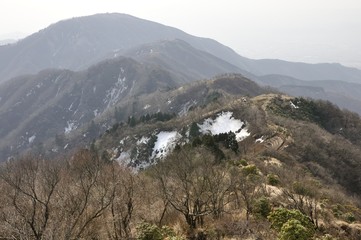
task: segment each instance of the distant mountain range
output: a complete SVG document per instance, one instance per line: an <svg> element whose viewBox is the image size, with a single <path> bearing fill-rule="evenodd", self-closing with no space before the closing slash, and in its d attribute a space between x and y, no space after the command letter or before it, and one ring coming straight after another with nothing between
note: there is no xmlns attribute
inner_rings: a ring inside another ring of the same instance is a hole
<svg viewBox="0 0 361 240"><path fill-rule="evenodd" d="M58 22L14 44L0 47L0 82L22 74L35 73L46 68L62 68L74 70L84 69L110 56L114 52L122 54L137 46L167 40L181 39L197 49L213 55L243 70L256 75L277 74L285 75L304 80L337 80L353 82L361 82L361 70L342 66L337 64L310 64L289 62L277 60L253 60L241 56L231 49L214 40L192 36L180 30L153 22L133 17L129 15L114 13L110 13L70 19Z"/></svg>
<svg viewBox="0 0 361 240"><path fill-rule="evenodd" d="M326 99L351 110L361 113L361 71L336 64L315 64L295 63L278 60L253 60L241 56L231 49L214 40L192 36L180 30L123 14L100 14L61 21L24 39L12 44L0 46L0 139L0 157L8 157L26 150L51 146L56 139L76 139L77 143L88 142L117 121L124 121L130 116L163 111L179 114L187 112L192 106L202 104L209 99L217 98L218 94L212 92L223 91L232 94L255 96L266 91L249 79L263 86L269 86L292 95ZM182 95L185 84L195 90ZM194 83L206 79L214 79L207 83ZM84 137L79 141L79 133ZM217 75L227 76L212 78Z"/></svg>

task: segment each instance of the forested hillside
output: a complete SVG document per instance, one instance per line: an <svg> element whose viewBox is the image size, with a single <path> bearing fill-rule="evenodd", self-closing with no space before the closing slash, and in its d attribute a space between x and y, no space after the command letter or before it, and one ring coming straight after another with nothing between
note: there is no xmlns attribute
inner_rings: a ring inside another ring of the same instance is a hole
<svg viewBox="0 0 361 240"><path fill-rule="evenodd" d="M8 161L1 166L0 183L4 193L1 197L0 234L3 238L31 239L246 239L361 239L360 184L359 174L361 167L359 140L361 129L358 115L340 110L330 103L274 94L253 97L229 98L225 95L214 98L207 105L196 106L182 117L164 113L141 117L118 124L105 133L87 149L78 150L70 155L59 156L55 159L45 159L41 156L29 155ZM177 132L174 137L160 147L159 139L166 139L160 132ZM151 162L142 165L141 156L154 157Z"/></svg>

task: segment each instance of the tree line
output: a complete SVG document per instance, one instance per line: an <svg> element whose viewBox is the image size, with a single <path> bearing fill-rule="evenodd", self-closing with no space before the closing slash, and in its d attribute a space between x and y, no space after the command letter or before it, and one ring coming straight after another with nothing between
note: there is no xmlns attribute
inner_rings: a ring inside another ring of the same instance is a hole
<svg viewBox="0 0 361 240"><path fill-rule="evenodd" d="M235 236L240 239L251 236L266 239L274 239L278 236L282 239L310 239L318 230L320 195L314 182L302 181L294 181L289 175L284 184L288 188L280 188L285 172L269 174L270 169L262 169L244 159L237 160L239 156L230 149L225 151L227 155L232 154L233 158L219 161L208 146L187 144L178 148L164 160L141 172L136 172L116 162L100 158L96 152L83 149L70 156L55 160L29 155L4 163L0 169L0 237L6 239L222 239L227 236ZM270 184L281 189L279 195L273 198L269 188ZM296 238L286 238L293 235L297 231Z"/></svg>

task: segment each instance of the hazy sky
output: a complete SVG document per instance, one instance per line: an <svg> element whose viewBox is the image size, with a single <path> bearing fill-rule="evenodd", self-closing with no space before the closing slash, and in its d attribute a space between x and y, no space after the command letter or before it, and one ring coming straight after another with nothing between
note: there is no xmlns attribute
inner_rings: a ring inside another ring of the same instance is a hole
<svg viewBox="0 0 361 240"><path fill-rule="evenodd" d="M361 0L202 0L60 0L0 0L0 40L11 36L18 32L29 34L44 28L57 21L68 18L107 12L116 12L125 13L178 28L194 35L212 38L234 49L241 55L252 58L276 58L295 61L318 62L340 62L345 65L361 67Z"/></svg>

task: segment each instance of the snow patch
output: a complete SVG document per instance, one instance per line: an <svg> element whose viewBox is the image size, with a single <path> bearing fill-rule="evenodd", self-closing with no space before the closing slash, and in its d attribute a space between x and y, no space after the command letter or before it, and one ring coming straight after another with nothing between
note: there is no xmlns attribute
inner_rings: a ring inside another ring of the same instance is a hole
<svg viewBox="0 0 361 240"><path fill-rule="evenodd" d="M99 110L97 109L93 111L95 117L99 114Z"/></svg>
<svg viewBox="0 0 361 240"><path fill-rule="evenodd" d="M291 101L290 100L290 104L292 108L297 109L300 107L298 106L297 106Z"/></svg>
<svg viewBox="0 0 361 240"><path fill-rule="evenodd" d="M143 144L147 144L150 139L149 137L145 137L143 136L142 138L137 141L137 145Z"/></svg>
<svg viewBox="0 0 361 240"><path fill-rule="evenodd" d="M143 109L145 110L151 107L152 106L148 104L144 106Z"/></svg>
<svg viewBox="0 0 361 240"><path fill-rule="evenodd" d="M32 135L32 136L28 138L28 140L29 144L33 143L36 137L36 135Z"/></svg>
<svg viewBox="0 0 361 240"><path fill-rule="evenodd" d="M31 89L30 91L26 93L26 97L28 97L32 95L33 94L33 90Z"/></svg>
<svg viewBox="0 0 361 240"><path fill-rule="evenodd" d="M72 102L68 109L70 111L72 111L72 109L74 102Z"/></svg>
<svg viewBox="0 0 361 240"><path fill-rule="evenodd" d="M197 101L196 100L193 100L189 101L183 105L181 111L177 114L180 116L185 116L189 111L189 110L191 107L196 105L197 103Z"/></svg>
<svg viewBox="0 0 361 240"><path fill-rule="evenodd" d="M163 131L162 131L157 134L157 140L155 143L152 154L152 158L162 158L166 156L169 152L173 150L177 142L177 140L181 138L181 135L176 131L169 132Z"/></svg>
<svg viewBox="0 0 361 240"><path fill-rule="evenodd" d="M120 145L124 145L126 140L128 140L130 137L131 136L127 136L125 137L119 141L119 143Z"/></svg>
<svg viewBox="0 0 361 240"><path fill-rule="evenodd" d="M116 158L116 161L119 163L125 164L125 165L129 164L131 160L130 155L128 152L121 152L118 158Z"/></svg>
<svg viewBox="0 0 361 240"><path fill-rule="evenodd" d="M262 136L254 141L256 142L254 143L263 143L265 141L264 136Z"/></svg>
<svg viewBox="0 0 361 240"><path fill-rule="evenodd" d="M77 129L78 125L77 127L76 122L72 121L67 121L67 125L64 130L65 134L67 134L76 129Z"/></svg>
<svg viewBox="0 0 361 240"><path fill-rule="evenodd" d="M107 108L114 105L119 101L121 94L127 90L128 88L127 84L126 83L126 79L125 75L123 78L123 75L125 71L122 67L120 70L120 71L117 82L116 82L114 87L110 89L106 92L106 97L103 101L106 105L107 103Z"/></svg>
<svg viewBox="0 0 361 240"><path fill-rule="evenodd" d="M250 135L250 134L245 127L244 129L245 123L240 120L235 119L232 112L223 112L219 114L218 114L217 118L213 120L213 119L209 118L204 121L203 124L198 124L198 125L200 129L201 133L205 134L209 133L213 135L216 135L222 133L234 132L236 135L236 139L237 141L241 141Z"/></svg>

